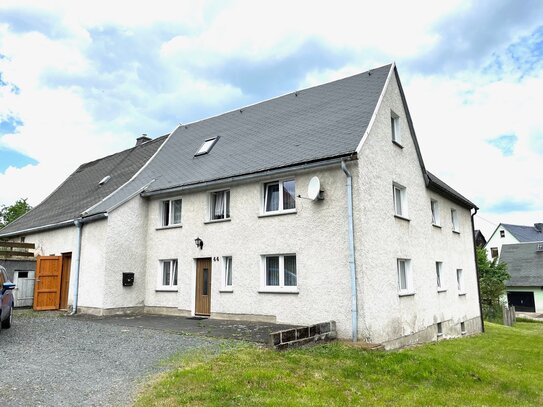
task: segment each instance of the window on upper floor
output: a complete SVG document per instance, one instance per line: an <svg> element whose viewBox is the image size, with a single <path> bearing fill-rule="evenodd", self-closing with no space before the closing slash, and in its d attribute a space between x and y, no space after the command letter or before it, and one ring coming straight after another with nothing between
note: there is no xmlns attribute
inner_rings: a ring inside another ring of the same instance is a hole
<svg viewBox="0 0 543 407"><path fill-rule="evenodd" d="M498 257L498 249L497 247L493 247L489 250L491 251L491 256L493 259Z"/></svg>
<svg viewBox="0 0 543 407"><path fill-rule="evenodd" d="M261 291L271 290L274 291L295 291L297 286L297 273L296 254L286 254L284 255L267 255L263 256L263 279Z"/></svg>
<svg viewBox="0 0 543 407"><path fill-rule="evenodd" d="M294 211L296 207L295 196L295 180L292 179L288 180L276 181L264 184L264 213L287 212Z"/></svg>
<svg viewBox="0 0 543 407"><path fill-rule="evenodd" d="M173 199L171 200L165 200L161 202L161 216L162 220L161 222L161 226L166 227L168 226L179 225L181 224L182 199Z"/></svg>
<svg viewBox="0 0 543 407"><path fill-rule="evenodd" d="M503 238L505 237L505 231L504 230L500 230L500 237Z"/></svg>
<svg viewBox="0 0 543 407"><path fill-rule="evenodd" d="M404 218L408 218L406 188L398 184L394 183L393 186L393 197L394 211L395 215Z"/></svg>
<svg viewBox="0 0 543 407"><path fill-rule="evenodd" d="M411 260L407 259L399 258L397 262L398 286L400 295L413 294L414 292L413 288L413 284L411 264Z"/></svg>
<svg viewBox="0 0 543 407"><path fill-rule="evenodd" d="M173 291L177 290L178 284L178 263L177 259L168 259L166 260L160 260L159 263L160 264L157 285L157 290Z"/></svg>
<svg viewBox="0 0 543 407"><path fill-rule="evenodd" d="M458 217L457 210L455 209L451 209L451 216L452 230L459 233L460 232L459 227Z"/></svg>
<svg viewBox="0 0 543 407"><path fill-rule="evenodd" d="M432 223L435 226L440 226L440 218L439 205L437 200L432 199L431 202Z"/></svg>
<svg viewBox="0 0 543 407"><path fill-rule="evenodd" d="M230 219L230 190L224 190L220 191L210 192L210 219L213 220Z"/></svg>
<svg viewBox="0 0 543 407"><path fill-rule="evenodd" d="M391 110L391 131L392 141L400 146L402 141L400 126L400 123L399 116L393 112Z"/></svg>

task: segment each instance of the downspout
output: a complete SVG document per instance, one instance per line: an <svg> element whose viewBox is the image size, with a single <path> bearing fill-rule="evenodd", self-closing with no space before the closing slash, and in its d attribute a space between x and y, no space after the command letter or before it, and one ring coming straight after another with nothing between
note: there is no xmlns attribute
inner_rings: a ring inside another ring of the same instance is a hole
<svg viewBox="0 0 543 407"><path fill-rule="evenodd" d="M73 304L72 311L69 315L75 315L77 312L79 281L80 264L81 246L82 235L83 223L81 219L77 219L73 222L77 228L76 246L75 255L75 273L73 283Z"/></svg>
<svg viewBox="0 0 543 407"><path fill-rule="evenodd" d="M344 160L341 160L341 168L346 176L347 198L348 224L349 255L349 264L351 279L351 298L352 306L351 304L352 320L352 341L357 343L358 335L358 314L357 295L356 272L355 255L354 238L353 215L352 183L352 175L348 170Z"/></svg>
<svg viewBox="0 0 543 407"><path fill-rule="evenodd" d="M473 243L474 258L476 270L478 296L480 313L481 325L481 332L484 333L485 331L484 321L483 314L481 299L480 282L480 277L478 264L477 259L477 253L475 240L474 233L475 232L474 225L474 216L478 213L478 208L475 207L475 212L471 216L472 233Z"/></svg>

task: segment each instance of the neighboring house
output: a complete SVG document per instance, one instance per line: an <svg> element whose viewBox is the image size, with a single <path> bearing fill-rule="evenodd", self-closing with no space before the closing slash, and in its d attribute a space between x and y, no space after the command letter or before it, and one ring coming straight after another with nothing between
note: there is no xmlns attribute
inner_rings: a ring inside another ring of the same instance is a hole
<svg viewBox="0 0 543 407"><path fill-rule="evenodd" d="M502 245L519 243L543 241L543 223L535 223L534 226L527 226L507 224L500 223L488 240L485 247L489 259L499 258Z"/></svg>
<svg viewBox="0 0 543 407"><path fill-rule="evenodd" d="M538 312L543 313L543 241L537 242L502 245L500 261L506 263L508 267L507 270L511 277L506 283L508 303L515 306L516 311L533 312Z"/></svg>
<svg viewBox="0 0 543 407"><path fill-rule="evenodd" d="M480 230L475 230L474 235L475 244L477 247L484 248L487 242L484 236Z"/></svg>
<svg viewBox="0 0 543 407"><path fill-rule="evenodd" d="M134 178L116 189L94 206L78 207L82 217L78 223L81 238L69 247L58 245L57 230L30 232L15 225L2 235L15 238L24 234L28 242L38 242L44 254L72 251L75 257L77 242L81 243L81 256L73 262L71 300L80 311L99 315L129 312L171 313L181 315L208 315L214 318L246 319L298 324L335 320L339 336L384 344L388 348L482 331L474 253L473 220L470 213L476 206L425 169L396 66L388 65L361 74L300 91L193 123L178 126ZM71 242L77 238L73 229Z"/></svg>

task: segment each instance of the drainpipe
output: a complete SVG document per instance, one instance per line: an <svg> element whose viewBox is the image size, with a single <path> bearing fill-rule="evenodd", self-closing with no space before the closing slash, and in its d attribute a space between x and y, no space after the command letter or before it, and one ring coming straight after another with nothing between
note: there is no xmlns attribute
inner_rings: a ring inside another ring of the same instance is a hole
<svg viewBox="0 0 543 407"><path fill-rule="evenodd" d="M73 284L73 306L72 311L69 315L75 315L77 312L79 281L80 262L81 246L82 235L83 223L81 219L77 219L73 222L77 228L76 248L75 253L75 258L74 262L75 264L75 272Z"/></svg>
<svg viewBox="0 0 543 407"><path fill-rule="evenodd" d="M348 170L344 160L341 160L341 168L346 176L347 198L348 224L349 254L349 264L351 279L352 325L352 341L357 343L358 335L358 317L357 294L356 274L355 255L354 238L353 215L352 183L352 175Z"/></svg>
<svg viewBox="0 0 543 407"><path fill-rule="evenodd" d="M480 277L477 259L477 254L474 233L475 229L474 228L474 216L478 213L478 209L476 206L473 214L471 214L472 235L473 243L474 259L475 263L477 280L477 284L479 304L481 324L481 332L484 333L485 331L484 321L482 307L481 299L480 282Z"/></svg>

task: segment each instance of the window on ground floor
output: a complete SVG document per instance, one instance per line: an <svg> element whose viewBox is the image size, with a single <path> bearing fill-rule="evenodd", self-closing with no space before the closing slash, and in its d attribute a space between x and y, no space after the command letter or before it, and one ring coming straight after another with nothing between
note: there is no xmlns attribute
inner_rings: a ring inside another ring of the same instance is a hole
<svg viewBox="0 0 543 407"><path fill-rule="evenodd" d="M269 255L263 256L263 283L262 285L264 289L282 290L286 291L296 289L297 285L297 273L296 254L286 254L284 255Z"/></svg>
<svg viewBox="0 0 543 407"><path fill-rule="evenodd" d="M400 295L405 294L410 294L414 293L413 286L411 264L411 259L406 259L401 258L397 260L398 285Z"/></svg>
<svg viewBox="0 0 543 407"><path fill-rule="evenodd" d="M223 257L223 288L230 289L232 288L232 257L228 256L227 257Z"/></svg>
<svg viewBox="0 0 543 407"><path fill-rule="evenodd" d="M177 259L168 259L166 260L159 260L159 265L160 263L158 276L157 289L162 290L177 290L178 284L178 263Z"/></svg>

